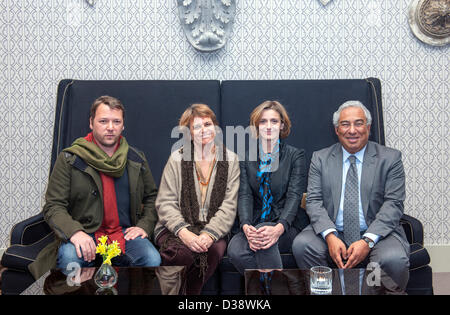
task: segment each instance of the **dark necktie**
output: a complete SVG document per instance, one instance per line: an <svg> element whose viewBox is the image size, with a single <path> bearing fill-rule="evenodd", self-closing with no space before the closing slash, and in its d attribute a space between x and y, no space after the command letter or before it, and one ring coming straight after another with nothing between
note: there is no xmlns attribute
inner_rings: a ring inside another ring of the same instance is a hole
<svg viewBox="0 0 450 315"><path fill-rule="evenodd" d="M345 243L349 246L354 242L360 239L359 209L359 191L358 178L356 164L356 157L353 155L349 156L350 166L346 176L344 197L343 212L343 225L344 239Z"/></svg>

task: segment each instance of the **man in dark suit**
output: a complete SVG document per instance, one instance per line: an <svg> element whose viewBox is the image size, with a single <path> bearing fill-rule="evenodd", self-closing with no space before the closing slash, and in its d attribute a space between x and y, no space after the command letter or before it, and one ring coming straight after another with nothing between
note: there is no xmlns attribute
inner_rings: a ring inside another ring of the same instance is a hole
<svg viewBox="0 0 450 315"><path fill-rule="evenodd" d="M403 290L407 286L409 275L409 245L399 221L403 213L405 194L405 177L400 151L383 146L368 140L371 126L371 114L360 101L347 101L333 115L333 123L340 142L314 153L311 160L308 183L306 211L312 222L294 240L292 250L299 268L306 269L316 265L334 265L344 269L356 267L368 262L376 262Z"/></svg>

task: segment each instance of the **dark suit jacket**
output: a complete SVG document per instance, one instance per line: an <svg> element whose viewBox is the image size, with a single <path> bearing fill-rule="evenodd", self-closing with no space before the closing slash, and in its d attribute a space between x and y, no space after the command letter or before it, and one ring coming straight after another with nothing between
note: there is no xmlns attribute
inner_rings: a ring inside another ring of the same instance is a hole
<svg viewBox="0 0 450 315"><path fill-rule="evenodd" d="M309 221L304 210L300 208L301 199L303 194L306 190L306 171L304 150L288 145L281 141L279 163L277 170L271 173L271 189L273 197L272 208L268 221L278 223L282 223L286 232L293 225L300 230L307 225ZM244 224L255 225L258 223L261 215L262 201L259 192L259 182L256 176L259 165L259 161L249 161L247 151L246 160L240 162L240 168L241 172L238 205L238 212L241 229Z"/></svg>
<svg viewBox="0 0 450 315"><path fill-rule="evenodd" d="M364 156L360 188L361 200L365 218L368 228L366 232L376 234L383 238L391 234L398 238L405 248L409 248L404 231L400 225L400 219L403 214L405 195L405 176L400 151L380 145L374 142L369 141ZM330 147L314 152L311 160L308 183L308 190L306 204L306 210L311 222L312 229L318 234L330 228L334 228L339 207L342 185L342 147L339 142Z"/></svg>

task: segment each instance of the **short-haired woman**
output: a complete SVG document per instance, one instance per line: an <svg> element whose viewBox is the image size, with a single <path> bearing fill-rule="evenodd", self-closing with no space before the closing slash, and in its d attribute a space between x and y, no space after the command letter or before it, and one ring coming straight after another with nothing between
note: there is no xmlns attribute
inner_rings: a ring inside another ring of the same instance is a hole
<svg viewBox="0 0 450 315"><path fill-rule="evenodd" d="M237 200L239 185L239 164L237 155L215 140L218 124L214 113L206 104L192 104L181 116L179 126L189 130L186 134L188 139L181 149L175 151L171 154L163 172L156 203L156 208L159 220L155 228L155 236L156 242L159 246L163 265L186 266L187 270L186 294L200 294L204 284L214 272L224 254L227 245L224 238L230 231L236 216Z"/></svg>
<svg viewBox="0 0 450 315"><path fill-rule="evenodd" d="M256 161L250 161L248 151L245 160L240 163L241 172L238 205L238 213L241 231L232 238L228 246L227 254L236 268L242 275L246 269L283 269L280 253L290 252L293 239L308 223L307 215L300 207L303 194L306 190L306 172L304 150L296 148L287 144L283 141L290 133L291 123L288 115L283 105L276 101L265 101L253 110L250 117L250 125L258 139L258 152Z"/></svg>

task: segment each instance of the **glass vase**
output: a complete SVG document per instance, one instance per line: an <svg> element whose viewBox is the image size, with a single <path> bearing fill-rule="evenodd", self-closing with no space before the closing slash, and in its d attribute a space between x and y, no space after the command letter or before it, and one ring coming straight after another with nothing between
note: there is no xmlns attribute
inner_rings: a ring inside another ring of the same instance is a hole
<svg viewBox="0 0 450 315"><path fill-rule="evenodd" d="M109 288L113 287L116 283L117 281L118 275L116 271L111 265L104 263L99 267L94 277L94 280L97 285L101 288Z"/></svg>

